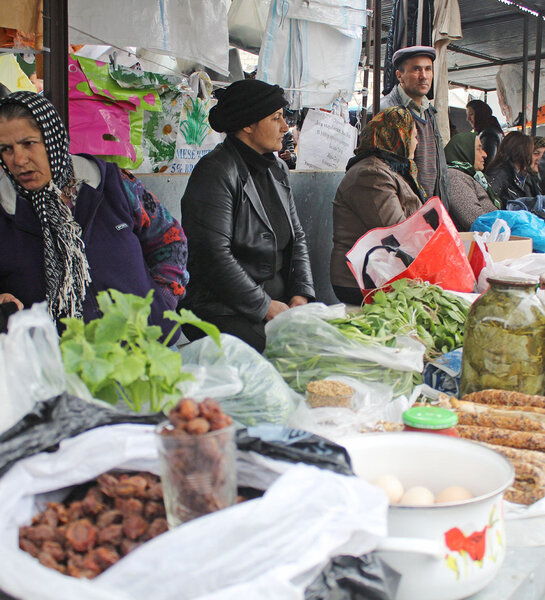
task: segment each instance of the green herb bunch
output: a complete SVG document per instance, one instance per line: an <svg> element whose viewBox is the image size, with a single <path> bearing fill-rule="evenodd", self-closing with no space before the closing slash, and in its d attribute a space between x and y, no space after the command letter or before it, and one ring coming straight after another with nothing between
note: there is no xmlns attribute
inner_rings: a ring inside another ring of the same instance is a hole
<svg viewBox="0 0 545 600"><path fill-rule="evenodd" d="M336 319L329 321L347 336L355 339L378 338L387 345L394 344L395 336L400 334L415 335L426 347L425 360L431 360L439 355L463 346L463 332L470 304L460 297L450 293L435 285L416 280L401 279L392 283L390 291L379 290L375 293L372 303L363 305L360 313L349 315L343 319Z"/></svg>
<svg viewBox="0 0 545 600"><path fill-rule="evenodd" d="M61 319L66 326L61 338L60 346L66 371L76 373L86 385L93 396L113 404L122 399L134 410L139 412L143 407L152 411L159 411L176 401L180 395L177 384L193 376L181 371L182 362L180 354L167 347L178 328L187 323L196 326L212 337L220 346L220 332L215 326L199 319L190 311L181 309L180 314L174 311L165 311L164 317L173 321L173 328L163 341L159 342L162 332L161 327L148 325L154 289L150 291L145 298L111 289L97 293L97 301L103 316L87 323L75 318Z"/></svg>

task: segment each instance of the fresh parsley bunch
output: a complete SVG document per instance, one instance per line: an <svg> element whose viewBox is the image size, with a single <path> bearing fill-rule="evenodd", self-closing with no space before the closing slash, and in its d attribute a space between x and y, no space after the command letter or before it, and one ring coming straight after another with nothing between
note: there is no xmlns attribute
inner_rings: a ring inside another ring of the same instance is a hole
<svg viewBox="0 0 545 600"><path fill-rule="evenodd" d="M159 411L179 398L180 393L177 387L181 381L192 378L190 374L182 372L181 354L168 348L168 343L181 325L190 324L199 328L209 335L220 345L220 333L216 326L199 319L190 311L182 309L179 314L174 311L165 311L164 317L174 322L173 328L163 342L158 341L162 333L161 327L147 325L154 291L150 290L145 298L111 289L97 293L97 300L103 316L87 323L75 318L61 319L66 326L61 338L60 345L66 371L76 373L87 386L93 397L115 404L121 398L134 410L139 412L144 406L152 411Z"/></svg>

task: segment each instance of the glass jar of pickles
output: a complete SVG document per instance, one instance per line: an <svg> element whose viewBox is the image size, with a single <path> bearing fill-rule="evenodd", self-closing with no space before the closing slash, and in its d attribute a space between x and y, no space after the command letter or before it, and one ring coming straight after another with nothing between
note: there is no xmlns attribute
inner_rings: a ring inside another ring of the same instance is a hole
<svg viewBox="0 0 545 600"><path fill-rule="evenodd" d="M503 277L501 278L487 278L490 288L474 302L469 312L465 328L461 378L461 395L485 389L496 389L513 390L528 394L545 395L545 306L536 294L537 283L523 279Z"/></svg>

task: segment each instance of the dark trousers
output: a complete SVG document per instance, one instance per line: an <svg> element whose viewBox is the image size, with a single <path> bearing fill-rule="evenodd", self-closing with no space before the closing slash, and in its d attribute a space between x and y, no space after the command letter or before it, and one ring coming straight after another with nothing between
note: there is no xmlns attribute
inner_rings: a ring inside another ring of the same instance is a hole
<svg viewBox="0 0 545 600"><path fill-rule="evenodd" d="M242 315L238 314L234 315L230 315L207 317L203 319L217 326L222 333L230 334L243 340L255 349L260 353L264 352L266 339L264 329L265 325L264 321L257 323L248 319ZM189 341L193 341L200 338L204 337L205 334L199 329L190 325L183 325L183 332Z"/></svg>
<svg viewBox="0 0 545 600"><path fill-rule="evenodd" d="M346 304L357 305L361 305L363 302L363 296L361 291L359 288L355 288L340 286L333 285L332 287L335 294L339 301Z"/></svg>

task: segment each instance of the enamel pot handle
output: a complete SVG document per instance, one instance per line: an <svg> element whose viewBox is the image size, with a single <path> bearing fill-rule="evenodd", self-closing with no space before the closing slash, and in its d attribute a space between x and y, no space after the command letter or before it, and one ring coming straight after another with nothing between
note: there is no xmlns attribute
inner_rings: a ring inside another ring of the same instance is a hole
<svg viewBox="0 0 545 600"><path fill-rule="evenodd" d="M432 540L420 538L411 538L389 537L380 541L376 548L378 552L387 551L423 554L438 559L443 558L445 553L443 545L438 542Z"/></svg>

